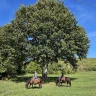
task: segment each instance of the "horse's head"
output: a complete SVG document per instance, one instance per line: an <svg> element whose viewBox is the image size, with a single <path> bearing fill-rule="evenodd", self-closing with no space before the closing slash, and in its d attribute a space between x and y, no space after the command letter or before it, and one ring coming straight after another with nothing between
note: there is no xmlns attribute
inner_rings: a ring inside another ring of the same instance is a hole
<svg viewBox="0 0 96 96"><path fill-rule="evenodd" d="M58 87L59 79L58 77L55 83L56 83L56 87L57 85Z"/></svg>

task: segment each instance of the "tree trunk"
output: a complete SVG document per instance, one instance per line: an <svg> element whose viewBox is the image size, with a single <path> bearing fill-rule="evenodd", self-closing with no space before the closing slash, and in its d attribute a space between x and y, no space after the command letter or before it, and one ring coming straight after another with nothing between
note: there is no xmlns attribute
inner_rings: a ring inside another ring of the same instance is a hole
<svg viewBox="0 0 96 96"><path fill-rule="evenodd" d="M48 67L48 65L44 65L43 67L42 65L42 78L45 82L47 79Z"/></svg>
<svg viewBox="0 0 96 96"><path fill-rule="evenodd" d="M17 73L20 74L22 73L22 69L21 71L22 67L21 65L18 65Z"/></svg>

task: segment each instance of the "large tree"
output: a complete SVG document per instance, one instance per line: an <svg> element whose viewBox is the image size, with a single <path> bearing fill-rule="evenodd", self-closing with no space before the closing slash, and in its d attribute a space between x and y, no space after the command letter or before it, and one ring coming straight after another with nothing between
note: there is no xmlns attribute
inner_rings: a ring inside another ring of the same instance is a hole
<svg viewBox="0 0 96 96"><path fill-rule="evenodd" d="M49 61L50 62L55 61L57 62L59 58L63 60L69 61L75 68L76 64L76 57L78 57L81 59L85 57L86 57L89 46L89 41L85 30L80 26L78 24L73 14L69 11L67 7L65 7L63 3L58 0L38 0L38 2L34 5L24 6L24 5L20 7L18 11L16 13L16 18L14 21L16 26L18 26L18 27L14 29L18 30L17 29L27 37L27 38L30 37L33 39L29 42L30 44L29 48L28 46L27 48L29 52L29 56L31 56L33 60L40 64L40 65L42 69L42 75L45 80L47 76L47 70ZM12 24L14 24L13 22Z"/></svg>

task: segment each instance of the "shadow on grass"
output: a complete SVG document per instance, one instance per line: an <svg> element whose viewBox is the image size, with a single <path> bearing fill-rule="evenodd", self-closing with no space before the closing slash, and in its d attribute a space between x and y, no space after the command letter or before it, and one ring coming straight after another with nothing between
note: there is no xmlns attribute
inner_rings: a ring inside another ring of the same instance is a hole
<svg viewBox="0 0 96 96"><path fill-rule="evenodd" d="M23 76L16 76L10 80L17 83L23 82L26 82L32 78L32 76L25 76L21 75ZM48 76L47 80L42 82L44 83L42 84L46 83L55 82L56 81L58 77L56 76L52 77L54 76ZM72 81L78 78L71 78L69 77L71 80ZM42 79L42 77L40 76L37 77Z"/></svg>
<svg viewBox="0 0 96 96"><path fill-rule="evenodd" d="M58 77L56 76L57 77L53 77L49 76L46 82L45 80L45 83L51 82L55 82L56 81ZM69 77L71 80L72 81L78 78L71 78Z"/></svg>
<svg viewBox="0 0 96 96"><path fill-rule="evenodd" d="M32 76L15 76L11 78L11 81L18 83L23 82L27 82L30 78L31 80Z"/></svg>
<svg viewBox="0 0 96 96"><path fill-rule="evenodd" d="M34 87L31 86L28 88L25 89L43 89L39 87L38 84L36 85L32 86Z"/></svg>

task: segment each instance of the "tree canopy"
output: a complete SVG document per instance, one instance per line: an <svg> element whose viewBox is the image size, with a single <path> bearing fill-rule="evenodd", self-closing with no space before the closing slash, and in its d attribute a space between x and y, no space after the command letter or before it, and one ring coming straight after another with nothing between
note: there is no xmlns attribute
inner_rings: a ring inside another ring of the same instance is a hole
<svg viewBox="0 0 96 96"><path fill-rule="evenodd" d="M83 27L79 26L76 19L73 14L69 11L67 7L65 7L63 3L58 0L38 0L38 2L34 5L30 5L26 6L22 5L17 11L15 15L16 18L12 22L10 26L12 26L12 34L16 34L15 33L19 36L15 36L17 42L14 42L14 50L18 50L17 49L19 50L15 53L20 56L16 57L18 62L19 58L22 62L26 58L22 58L26 52L25 49L28 51L28 55L35 61L40 64L40 65L42 69L42 74L44 75L48 67L48 64L49 62L58 61L58 59L61 59L65 61L69 61L72 65L74 68L76 65L76 57L78 57L81 59L85 57L86 57L88 51L89 45L89 41L86 32ZM26 38L30 37L33 39L29 41L27 41ZM1 34L3 32L0 32L0 33ZM10 34L9 38L11 36ZM26 41L28 42L26 43L25 43ZM25 45L28 44L28 46ZM23 53L21 52L25 52L25 53ZM20 55L21 53L23 54L21 55ZM2 28L0 29L1 30L2 30Z"/></svg>

